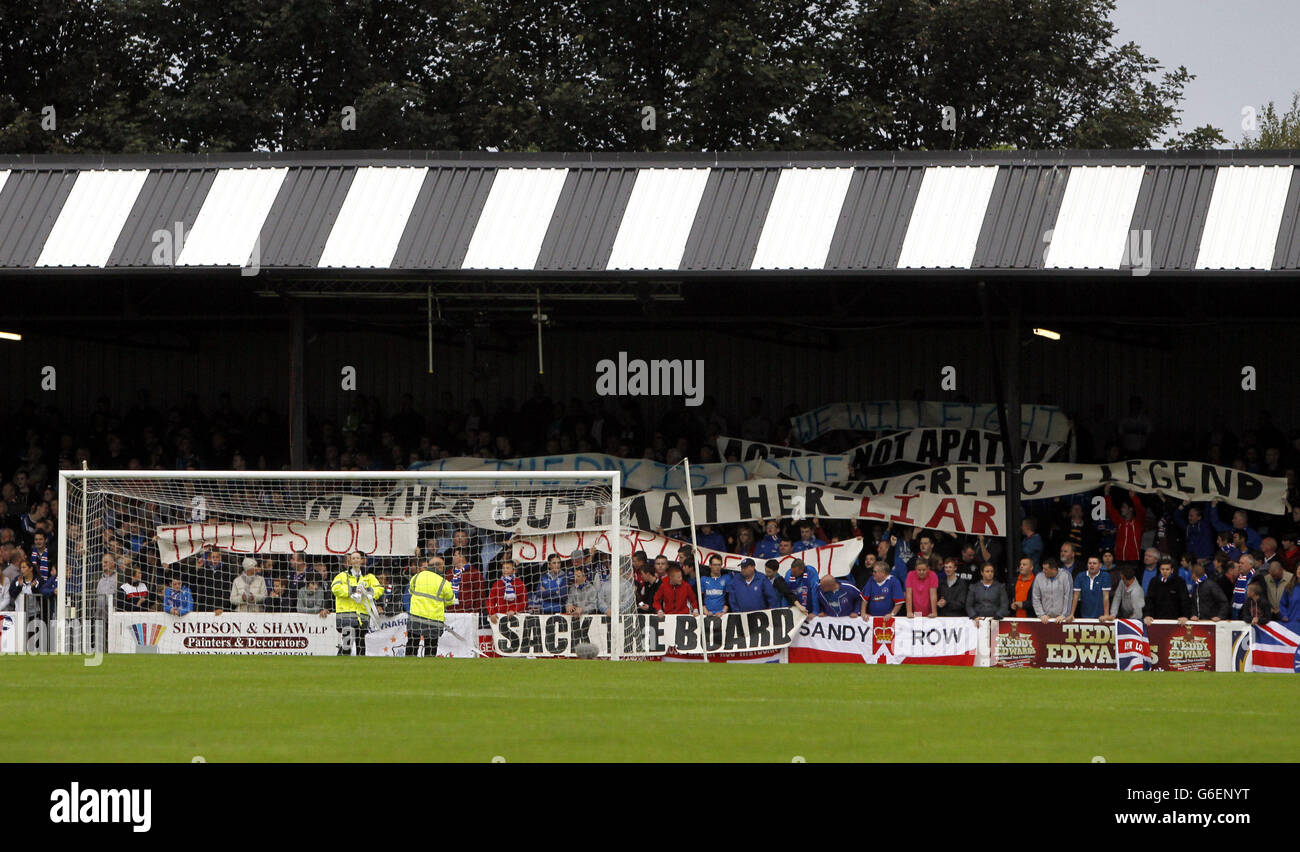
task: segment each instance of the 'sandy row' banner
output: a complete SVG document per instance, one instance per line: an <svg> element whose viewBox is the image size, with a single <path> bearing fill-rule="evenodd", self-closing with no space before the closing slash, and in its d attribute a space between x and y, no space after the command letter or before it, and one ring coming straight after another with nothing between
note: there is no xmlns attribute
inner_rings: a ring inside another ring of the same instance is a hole
<svg viewBox="0 0 1300 852"><path fill-rule="evenodd" d="M1190 622L1181 625L1174 621L1156 621L1149 625L1140 620L1128 620L1118 623L1083 620L1069 623L1045 622L1034 619L1004 619L998 622L994 648L994 665L1000 667L1024 667L1070 669L1184 671L1215 671L1228 663L1229 649L1220 646L1230 642L1226 626L1211 622Z"/></svg>
<svg viewBox="0 0 1300 852"><path fill-rule="evenodd" d="M527 536L514 539L511 554L516 561L528 563L544 562L554 553L566 559L577 549L593 548L605 553L612 553L609 534L604 532L575 532L540 536ZM797 557L818 571L819 576L829 573L837 578L848 575L864 544L860 537L798 552L786 557L778 557L783 571ZM688 542L653 533L632 529L622 533L621 555L625 558L639 551L644 552L650 562L661 555L672 561L677 561L679 552ZM707 571L708 560L714 555L722 557L724 569L738 570L745 556L699 547L696 555L701 571Z"/></svg>
<svg viewBox="0 0 1300 852"><path fill-rule="evenodd" d="M780 650L789 646L806 616L792 607L698 617L691 615L632 614L620 616L623 632L623 655L661 657L672 652L679 654L699 654L704 648L710 652L731 653ZM501 615L492 626L494 652L503 657L577 657L577 646L587 643L594 645L599 657L610 657L612 624L609 617L530 614ZM702 628L706 637L705 643L701 639Z"/></svg>
<svg viewBox="0 0 1300 852"><path fill-rule="evenodd" d="M1003 499L945 495L929 492L906 494L858 494L837 488L783 480L756 480L745 483L693 491L693 523L707 525L788 517L798 520L805 517L877 520L965 534L1004 536L1005 505ZM669 529L692 524L685 491L652 491L624 501L633 526L643 529Z"/></svg>
<svg viewBox="0 0 1300 852"><path fill-rule="evenodd" d="M832 431L894 432L921 427L970 428L1000 432L997 405L952 402L895 400L828 404L791 418L794 433L800 443L807 443ZM1058 406L1026 404L1021 406L1021 433L1023 438L1048 443L1064 444L1068 442L1072 427L1064 412Z"/></svg>
<svg viewBox="0 0 1300 852"><path fill-rule="evenodd" d="M1279 477L1264 477L1237 470L1194 461L1130 460L1111 464L1087 465L1060 463L1022 464L1022 498L1029 499L1060 497L1091 491L1109 484L1123 491L1166 494L1190 501L1218 500L1231 505L1274 513L1285 511L1286 479ZM1005 497L1006 491L1005 469L1001 467L986 465L949 465L892 476L837 484L836 489L862 495L908 494L925 492L993 498Z"/></svg>
<svg viewBox="0 0 1300 852"><path fill-rule="evenodd" d="M412 465L411 470L446 472L527 472L544 473L554 471L620 472L624 490L641 491L655 489L683 489L686 485L683 465L666 465L652 459L619 457L606 454L565 454L502 460L462 457L444 459ZM800 467L780 464L768 465L762 458L736 463L692 464L691 471L691 487L706 487L780 475L802 480ZM547 480L542 477L522 482L515 480L486 481L487 484L505 488L526 487L572 486L572 480ZM444 490L484 487L485 480L465 481L446 480L438 485ZM842 467L827 467L827 475L842 473L842 477L848 477L847 463Z"/></svg>
<svg viewBox="0 0 1300 852"><path fill-rule="evenodd" d="M250 613L225 612L221 614L194 612L180 618L164 613L139 613L113 612L108 627L108 652L113 653L211 654L329 655L337 654L338 638L333 615Z"/></svg>
<svg viewBox="0 0 1300 852"><path fill-rule="evenodd" d="M819 477L825 472L835 470L851 463L860 468L881 467L901 462L933 466L952 464L1002 464L1003 446L1000 433L978 429L942 428L933 427L906 430L860 444L840 454L823 454L811 451L722 436L716 440L721 458L737 457L742 463L764 460L797 470L803 475L790 477L815 482L834 482L843 480ZM1021 443L1025 461L1037 463L1051 460L1057 457L1064 445L1030 440Z"/></svg>
<svg viewBox="0 0 1300 852"><path fill-rule="evenodd" d="M818 617L803 622L790 648L787 659L792 663L822 662L953 665L975 666L979 628L971 618L880 618Z"/></svg>
<svg viewBox="0 0 1300 852"><path fill-rule="evenodd" d="M357 550L372 556L413 556L417 550L418 522L407 518L371 516L328 521L196 522L158 527L155 536L162 564L170 564L194 555L209 545L230 553L251 555L304 553L341 555Z"/></svg>

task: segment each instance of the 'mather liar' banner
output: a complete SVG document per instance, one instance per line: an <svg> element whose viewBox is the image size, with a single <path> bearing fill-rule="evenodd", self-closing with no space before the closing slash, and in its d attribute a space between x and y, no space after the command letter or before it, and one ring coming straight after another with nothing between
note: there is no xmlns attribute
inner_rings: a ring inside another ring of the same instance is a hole
<svg viewBox="0 0 1300 852"><path fill-rule="evenodd" d="M603 552L611 552L608 533L580 531L542 536L527 536L514 539L512 554L515 561L531 563L546 561L551 554L558 554L567 559L576 549L593 547ZM815 568L820 576L828 572L837 577L848 575L863 546L861 537L806 550L778 559L783 571L796 557ZM650 561L661 555L674 562L681 548L690 543L657 534L634 529L625 531L622 535L621 555L627 557L642 550ZM709 558L715 555L722 557L724 569L737 570L745 556L700 547L697 563L706 571Z"/></svg>
<svg viewBox="0 0 1300 852"><path fill-rule="evenodd" d="M461 457L444 459L413 465L411 470L447 472L479 472L486 471L543 473L553 471L620 471L622 488L637 491L656 489L683 489L686 485L683 467L642 458L622 458L605 454L568 454L501 460ZM704 487L780 475L801 479L798 469L785 465L768 466L760 459L745 463L723 463L691 465L691 487ZM539 478L522 481L514 480L488 481L500 487L575 487L572 480ZM458 482L449 479L442 486L445 490L480 489L484 487L484 480ZM844 471L840 479L849 476L846 463L842 468L830 468L832 472Z"/></svg>
<svg viewBox="0 0 1300 852"><path fill-rule="evenodd" d="M703 645L710 652L727 653L781 649L789 646L806 616L794 607L710 616L633 614L621 616L624 654L638 656L663 656L671 650L680 654L700 654ZM575 657L577 646L587 643L594 644L600 657L610 657L611 627L609 616L586 616L515 614L501 616L492 626L494 651L502 656ZM701 643L701 623L707 642Z"/></svg>
<svg viewBox="0 0 1300 852"><path fill-rule="evenodd" d="M997 405L950 402L875 401L871 402L835 403L819 407L790 419L795 435L801 443L807 443L829 432L839 430L876 432L899 431L922 427L967 428L1000 431ZM1021 433L1023 438L1044 442L1062 444L1067 443L1072 426L1061 409L1055 406L1026 404L1021 406Z"/></svg>
<svg viewBox="0 0 1300 852"><path fill-rule="evenodd" d="M370 517L325 521L296 521L208 523L199 522L157 527L156 538L161 562L167 565L194 555L207 546L213 546L231 553L255 555L304 553L341 555L357 550L371 556L412 556L416 553L418 524L406 517Z"/></svg>
<svg viewBox="0 0 1300 852"><path fill-rule="evenodd" d="M932 466L961 463L970 464L1002 464L1003 456L1000 433L976 429L942 428L921 428L900 432L858 445L841 454L822 454L808 450L767 444L730 437L718 437L717 444L721 458L736 457L741 463L761 460L800 471L803 475L790 477L813 482L835 482L844 480L830 477L830 472L846 466L851 462L860 468L881 467L901 462ZM1026 440L1022 445L1025 460L1034 463L1055 459L1064 445Z"/></svg>
<svg viewBox="0 0 1300 852"><path fill-rule="evenodd" d="M1028 499L1049 498L1087 492L1108 484L1144 493L1161 493L1192 501L1220 500L1228 504L1276 514L1285 511L1286 482L1284 478L1257 476L1243 471L1192 461L1131 460L1107 465L1081 465L1064 463L1022 464L1022 497ZM977 465L949 465L883 478L842 483L833 487L860 495L906 494L922 492L1000 498L1006 495L1005 470L1000 467Z"/></svg>
<svg viewBox="0 0 1300 852"><path fill-rule="evenodd" d="M837 488L785 480L755 480L746 483L694 491L694 522L697 526L788 517L798 519L805 517L878 520L966 534L1004 536L1004 499L927 492L908 494L858 494ZM625 501L632 525L642 529L688 527L692 522L685 491L651 491Z"/></svg>

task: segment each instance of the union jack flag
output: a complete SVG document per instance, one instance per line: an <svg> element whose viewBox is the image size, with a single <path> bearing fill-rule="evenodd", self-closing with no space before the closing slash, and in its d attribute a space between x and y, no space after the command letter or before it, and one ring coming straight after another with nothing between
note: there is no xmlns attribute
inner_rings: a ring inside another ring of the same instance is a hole
<svg viewBox="0 0 1300 852"><path fill-rule="evenodd" d="M1256 625L1252 627L1251 671L1259 672L1290 673L1300 672L1300 635L1293 629L1300 626L1292 622L1271 622L1265 625Z"/></svg>
<svg viewBox="0 0 1300 852"><path fill-rule="evenodd" d="M1129 671L1145 671L1151 669L1152 663L1150 645L1144 623L1134 619L1118 619L1115 623L1118 669Z"/></svg>

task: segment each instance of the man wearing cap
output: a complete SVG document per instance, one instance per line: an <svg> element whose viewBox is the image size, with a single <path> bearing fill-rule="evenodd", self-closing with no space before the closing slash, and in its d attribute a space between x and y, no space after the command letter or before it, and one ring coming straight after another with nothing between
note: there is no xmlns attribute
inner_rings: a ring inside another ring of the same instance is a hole
<svg viewBox="0 0 1300 852"><path fill-rule="evenodd" d="M383 586L374 575L365 570L366 557L357 550L347 555L346 568L333 578L331 589L335 599L336 627L340 635L338 654L342 656L352 655L354 647L358 656L366 655L364 636L369 626L370 618L366 597L372 597L377 600L384 594ZM443 561L438 556L430 561L436 566Z"/></svg>
<svg viewBox="0 0 1300 852"><path fill-rule="evenodd" d="M732 612L742 612L775 608L780 605L774 588L766 576L757 572L755 562L751 557L741 560L739 576L733 577L728 587L727 598L727 609Z"/></svg>
<svg viewBox="0 0 1300 852"><path fill-rule="evenodd" d="M258 573L258 563L253 557L245 557L241 563L242 571L233 581L229 598L232 608L238 612L249 612L254 613L263 611L262 601L267 597L267 589L265 581Z"/></svg>

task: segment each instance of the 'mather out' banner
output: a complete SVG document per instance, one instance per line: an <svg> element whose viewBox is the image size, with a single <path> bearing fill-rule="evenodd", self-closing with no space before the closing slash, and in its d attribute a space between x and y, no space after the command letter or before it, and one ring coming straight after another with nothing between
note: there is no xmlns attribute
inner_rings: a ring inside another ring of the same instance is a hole
<svg viewBox="0 0 1300 852"><path fill-rule="evenodd" d="M783 480L755 480L730 486L694 490L694 524L716 524L790 517L797 520L804 517L878 520L966 534L1004 536L1004 500L926 492L908 494L858 494L837 488ZM686 527L692 522L685 491L651 491L624 502L633 526L643 529Z"/></svg>
<svg viewBox="0 0 1300 852"><path fill-rule="evenodd" d="M1232 469L1194 461L1130 460L1111 464L1085 465L1062 463L1023 464L1021 470L1023 499L1049 498L1087 492L1109 484L1144 493L1161 493L1192 501L1218 500L1231 505L1274 513L1284 512L1286 480L1279 477L1264 477ZM862 495L930 492L968 496L1004 497L1006 493L1005 469L989 465L948 465L888 477L841 483L835 486L840 490Z"/></svg>
<svg viewBox="0 0 1300 852"><path fill-rule="evenodd" d="M633 614L621 616L624 654L636 656L663 656L671 650L683 654L697 654L702 651L726 653L783 649L789 646L805 616L793 607L709 616ZM592 643L600 657L610 657L611 626L609 617L529 614L501 615L492 626L494 651L501 656L575 657L577 645ZM701 639L701 624L706 640Z"/></svg>
<svg viewBox="0 0 1300 852"><path fill-rule="evenodd" d="M922 427L971 428L1000 432L997 405L950 402L874 401L828 404L791 418L795 435L801 443L807 443L832 431L892 432ZM1057 406L1025 404L1021 408L1021 435L1026 439L1059 444L1067 443L1072 427L1064 412Z"/></svg>
<svg viewBox="0 0 1300 852"><path fill-rule="evenodd" d="M805 621L798 631L787 656L790 663L823 662L953 665L974 666L978 644L978 629L973 619L965 618L883 618L819 617Z"/></svg>
<svg viewBox="0 0 1300 852"><path fill-rule="evenodd" d="M371 517L325 521L282 521L211 523L196 522L157 527L156 538L161 562L167 565L194 555L208 545L231 553L252 555L305 553L342 555L357 550L371 556L413 556L417 549L418 523L405 517Z"/></svg>
<svg viewBox="0 0 1300 852"><path fill-rule="evenodd" d="M515 493L477 494L448 494L442 486L411 484L373 495L343 494L325 495L307 502L307 513L309 520L326 520L342 518L399 517L418 519L434 518L463 523L483 529L521 534L554 532L577 529L606 528L609 524L610 505L608 501L575 493L526 493L524 484L511 484L521 490Z"/></svg>
<svg viewBox="0 0 1300 852"><path fill-rule="evenodd" d="M612 552L608 533L580 531L542 536L527 536L514 539L512 553L515 561L530 563L546 561L553 553L568 559L577 548L593 548L606 553ZM819 577L828 572L837 577L848 575L864 544L860 537L801 551L778 559L783 571L796 557L817 570ZM621 554L625 557L642 550L651 562L661 555L674 562L681 548L690 543L662 535L633 529L622 533ZM709 558L715 555L722 557L724 569L737 570L745 556L699 547L696 561L706 573Z"/></svg>

